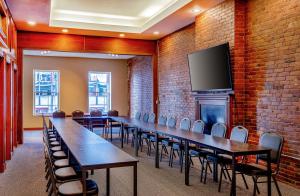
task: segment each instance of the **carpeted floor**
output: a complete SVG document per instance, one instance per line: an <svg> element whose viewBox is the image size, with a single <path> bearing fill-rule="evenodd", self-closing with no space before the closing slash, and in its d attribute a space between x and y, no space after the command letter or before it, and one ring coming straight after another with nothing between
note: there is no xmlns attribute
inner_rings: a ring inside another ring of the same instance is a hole
<svg viewBox="0 0 300 196"><path fill-rule="evenodd" d="M174 164L173 168L168 167L167 158L160 164L160 169L154 168L154 156L149 157L144 153L140 153L138 167L138 195L143 196L160 196L164 195L173 196L177 195L180 196L206 195L210 196L215 195L229 195L230 182L224 181L222 188L222 192L218 193L217 189L218 185L212 181L211 176L208 177L208 181L206 185L199 182L199 166L195 159L195 166L191 169L190 186L184 186L184 174L179 172L178 164ZM37 196L48 195L45 191L44 164L42 137L41 132L36 131L34 132L24 132L24 144L19 146L15 151L12 160L7 163L7 169L4 173L0 174L0 196ZM132 168L117 168L111 170L111 196L126 196L132 195L133 180L133 173ZM97 170L93 176L89 175L92 179L96 180L100 188L100 195L105 195L105 170ZM237 189L237 195L252 195L252 185L251 180L247 178L250 186L250 190L246 190L240 178L238 176ZM300 195L300 190L294 188L285 184L280 183L282 195L287 196ZM133 150L129 145L125 145L124 151L133 154ZM266 195L266 186L260 185L261 195ZM275 187L272 184L273 195L277 195ZM119 146L119 140L115 139L113 143Z"/></svg>

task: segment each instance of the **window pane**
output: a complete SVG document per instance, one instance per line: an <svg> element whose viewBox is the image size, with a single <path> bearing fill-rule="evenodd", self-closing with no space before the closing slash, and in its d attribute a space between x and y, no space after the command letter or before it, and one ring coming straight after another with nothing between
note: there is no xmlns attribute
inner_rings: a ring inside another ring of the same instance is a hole
<svg viewBox="0 0 300 196"><path fill-rule="evenodd" d="M57 71L34 71L34 104L35 102L34 109L34 113L36 114L40 114L44 113L46 114L50 114L59 109L59 72Z"/></svg>
<svg viewBox="0 0 300 196"><path fill-rule="evenodd" d="M111 82L111 76L110 78L111 73L100 73L90 72L88 77L89 79L88 83L89 97L89 110L99 109L103 111L103 112L107 112L110 108L111 102L110 92Z"/></svg>

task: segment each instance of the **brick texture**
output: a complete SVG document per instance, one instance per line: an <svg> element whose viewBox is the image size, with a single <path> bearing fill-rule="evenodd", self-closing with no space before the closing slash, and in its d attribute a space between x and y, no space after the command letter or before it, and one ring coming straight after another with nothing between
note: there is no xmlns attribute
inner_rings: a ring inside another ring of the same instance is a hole
<svg viewBox="0 0 300 196"><path fill-rule="evenodd" d="M285 140L280 175L280 179L296 186L300 187L300 107L300 85L299 87L300 74L300 1L294 0L253 0L248 2L247 21L247 28L246 77L246 126L251 130L249 138L250 142L257 143L258 136L261 132L268 131L276 132L284 136Z"/></svg>
<svg viewBox="0 0 300 196"><path fill-rule="evenodd" d="M153 100L152 102L153 95L152 62L152 58L149 56L138 56L128 60L128 64L129 84L128 83L130 99L129 100L129 107L130 105L129 112L132 117L133 117L136 112L139 111L145 113L143 112L148 112L148 113L153 111Z"/></svg>
<svg viewBox="0 0 300 196"><path fill-rule="evenodd" d="M191 90L189 73L187 57L187 54L194 51L194 37L195 29L193 24L187 27L166 37L159 41L158 66L158 81L159 86L158 91L160 103L158 114L170 115L174 116L179 120L184 117L188 117L193 120L195 119L195 103L194 99L191 95Z"/></svg>

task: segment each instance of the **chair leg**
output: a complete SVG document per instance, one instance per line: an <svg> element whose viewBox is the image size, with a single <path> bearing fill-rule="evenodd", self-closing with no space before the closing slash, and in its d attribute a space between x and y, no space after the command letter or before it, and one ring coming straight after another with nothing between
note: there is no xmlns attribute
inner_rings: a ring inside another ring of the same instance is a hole
<svg viewBox="0 0 300 196"><path fill-rule="evenodd" d="M164 144L162 144L162 148L160 154L160 161L162 161L163 152L164 146Z"/></svg>
<svg viewBox="0 0 300 196"><path fill-rule="evenodd" d="M243 181L245 185L246 189L248 189L248 185L246 180L244 174L241 174Z"/></svg>
<svg viewBox="0 0 300 196"><path fill-rule="evenodd" d="M279 187L278 183L274 175L272 175L273 180L277 190L279 196L281 196L282 195L280 190Z"/></svg>
<svg viewBox="0 0 300 196"><path fill-rule="evenodd" d="M48 192L51 184L51 179L49 177L49 179L46 186L46 192Z"/></svg>
<svg viewBox="0 0 300 196"><path fill-rule="evenodd" d="M219 182L218 191L219 193L221 190L221 188L222 178L224 170L223 167L224 169L223 165L221 165L221 169ZM224 174L224 176L225 176L225 175Z"/></svg>
<svg viewBox="0 0 300 196"><path fill-rule="evenodd" d="M180 150L180 171L182 174L183 166L183 150Z"/></svg>
<svg viewBox="0 0 300 196"><path fill-rule="evenodd" d="M253 182L254 183L253 190L253 196L256 196L256 192L258 192L259 193L257 185L257 181L256 177L252 176Z"/></svg>
<svg viewBox="0 0 300 196"><path fill-rule="evenodd" d="M209 163L206 159L205 173L204 178L204 184L206 184L207 175L207 171Z"/></svg>
<svg viewBox="0 0 300 196"><path fill-rule="evenodd" d="M171 147L170 153L169 164L170 167L173 167L173 159L174 153L174 149Z"/></svg>
<svg viewBox="0 0 300 196"><path fill-rule="evenodd" d="M225 169L227 170L225 170L230 181L231 181L231 179L227 166L225 164Z"/></svg>

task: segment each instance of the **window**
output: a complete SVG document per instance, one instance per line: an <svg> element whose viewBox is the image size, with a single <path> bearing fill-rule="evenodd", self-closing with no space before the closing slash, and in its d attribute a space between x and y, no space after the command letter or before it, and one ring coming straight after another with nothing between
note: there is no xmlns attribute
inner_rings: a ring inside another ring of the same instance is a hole
<svg viewBox="0 0 300 196"><path fill-rule="evenodd" d="M89 111L97 109L102 110L102 112L106 112L110 110L111 108L111 73L109 72L89 72L88 79L89 107Z"/></svg>
<svg viewBox="0 0 300 196"><path fill-rule="evenodd" d="M55 111L59 109L59 71L38 70L34 70L34 75L33 73L34 81L33 85L34 85L33 91L34 103L33 114L36 115L47 114L51 114Z"/></svg>

